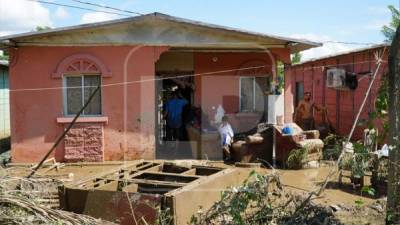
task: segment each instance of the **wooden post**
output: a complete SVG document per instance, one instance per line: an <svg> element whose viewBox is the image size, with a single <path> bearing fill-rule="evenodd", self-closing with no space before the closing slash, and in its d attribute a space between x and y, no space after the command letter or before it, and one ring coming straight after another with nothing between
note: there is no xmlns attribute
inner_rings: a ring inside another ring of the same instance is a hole
<svg viewBox="0 0 400 225"><path fill-rule="evenodd" d="M392 43L389 56L389 95L389 127L390 125L389 138L390 145L389 162L388 187L388 194L387 199L388 199L386 220L386 224L400 224L400 138L400 87L400 50L399 52L400 44L400 27L399 27L393 40Z"/></svg>

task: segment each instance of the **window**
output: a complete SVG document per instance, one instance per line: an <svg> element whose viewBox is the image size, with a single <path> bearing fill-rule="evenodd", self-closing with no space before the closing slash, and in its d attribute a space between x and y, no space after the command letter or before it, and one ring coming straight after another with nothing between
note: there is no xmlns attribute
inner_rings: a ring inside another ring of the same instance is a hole
<svg viewBox="0 0 400 225"><path fill-rule="evenodd" d="M265 111L266 102L265 94L270 88L270 77L240 77L240 112L261 112Z"/></svg>
<svg viewBox="0 0 400 225"><path fill-rule="evenodd" d="M297 106L302 99L303 101L304 95L304 86L303 82L296 82L296 89L295 104L296 108Z"/></svg>
<svg viewBox="0 0 400 225"><path fill-rule="evenodd" d="M81 75L79 76L64 76L64 87L66 87L64 94L64 109L65 115L73 115L77 114L82 107L86 103L90 96L101 82L101 75ZM101 90L99 90L92 99L91 101L81 115L102 115L101 104Z"/></svg>

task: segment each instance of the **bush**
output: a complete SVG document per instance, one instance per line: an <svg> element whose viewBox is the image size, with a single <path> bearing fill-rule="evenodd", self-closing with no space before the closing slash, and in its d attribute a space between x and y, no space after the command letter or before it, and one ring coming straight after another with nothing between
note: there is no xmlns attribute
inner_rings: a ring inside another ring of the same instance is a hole
<svg viewBox="0 0 400 225"><path fill-rule="evenodd" d="M287 161L287 165L289 169L302 169L303 167L304 162L307 156L308 151L307 148L302 148L298 149L293 149L289 154Z"/></svg>
<svg viewBox="0 0 400 225"><path fill-rule="evenodd" d="M345 139L344 137L334 134L330 134L322 141L324 141L323 158L325 160L337 160L339 157L342 151L342 146Z"/></svg>

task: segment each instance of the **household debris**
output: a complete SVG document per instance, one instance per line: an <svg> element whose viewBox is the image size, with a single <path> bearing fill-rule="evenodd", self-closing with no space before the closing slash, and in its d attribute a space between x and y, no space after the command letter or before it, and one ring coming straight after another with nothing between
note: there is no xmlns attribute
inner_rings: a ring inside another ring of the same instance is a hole
<svg viewBox="0 0 400 225"><path fill-rule="evenodd" d="M156 224L170 224L176 213L185 212L186 208L192 212L185 215L189 220L200 208L192 203L198 201L207 201L208 206L201 209L203 213L222 197L220 191L215 190L213 182L226 179L218 174L233 167L219 162L189 160L169 161L142 161L96 164L91 163L83 164L69 164L58 171L54 170L42 177L33 177L41 180L41 184L51 185L52 180L47 177L63 177L73 172L76 176L75 182L65 182L66 187L78 185L91 184L96 178L118 176L132 172L129 168L135 165L147 167L153 172L143 170L131 176L139 176L143 173L160 174L160 170L173 171L177 173L161 173L169 175L183 175L198 167L208 167L220 169L216 177L212 179L202 176L196 180L188 183L184 186L164 194L144 193L132 192L137 190L115 192L100 190L107 185L100 184L106 179L98 179L99 183L97 188L92 187L78 188L89 193L85 195L79 195L79 191L71 190L73 194L68 198L82 198L81 202L88 201L85 210L94 211L104 209L104 200L114 193L113 203L115 207L114 212L120 211L120 215L127 217L134 215L138 222L144 224L151 224L152 220L144 222L138 209L144 209L149 213L154 212ZM333 186L329 185L328 189L322 196L311 198L311 204L319 207L329 213L330 218L337 219L344 224L364 224L368 221L372 224L384 224L384 214L379 212L380 208L385 209L385 199L380 199L376 201L360 196L356 193L352 194L341 191ZM282 182L282 193L303 198L321 181L330 170L331 166L314 169L285 171L281 174L279 170L273 170ZM262 169L259 163L238 163L234 165L248 168L233 168L244 172L240 175L245 181L252 169L261 173L270 175L271 171ZM24 176L30 172L28 166L23 169L22 165L6 169L7 173L14 176ZM178 208L163 208L160 206L168 204L168 201L157 205L155 199L175 199L169 196L178 196L173 202ZM164 189L159 185L157 188L142 188L142 190L150 192ZM244 183L237 181L232 186L239 190ZM335 212L331 207L333 203L342 209ZM364 202L362 206L355 205L354 201L359 199ZM127 189L136 186L123 183L122 187ZM172 185L181 183L171 180L163 182L171 182ZM55 191L57 185L53 185L49 190ZM40 175L46 168L42 168L38 171ZM145 180L156 183L153 178ZM207 193L212 195L209 203ZM197 185L206 181L203 187ZM50 182L42 182L45 177ZM132 215L131 209L138 213ZM22 215L27 222L26 217L31 215ZM248 181L254 181L254 176ZM14 189L19 185L13 185ZM166 176L170 179L175 177ZM300 200L296 203L305 202ZM129 179L119 179L124 181Z"/></svg>
<svg viewBox="0 0 400 225"><path fill-rule="evenodd" d="M144 223L153 224L161 214L159 209L167 210L173 224L179 225L189 223L191 216L201 207L207 210L220 196L220 192L231 186L241 184L248 177L248 170L236 168L224 168L208 166L188 165L187 167L161 161L140 161L121 166L119 169L62 187L59 192L62 209L103 219L123 224L140 224Z"/></svg>
<svg viewBox="0 0 400 225"><path fill-rule="evenodd" d="M10 177L7 176L0 179L0 224L10 225L19 224L56 224L79 225L83 224L90 225L95 225L99 224L106 225L113 225L114 223L109 222L83 215L55 209L55 208L59 208L59 203L57 191L58 186L62 182L52 179L37 177L32 178Z"/></svg>

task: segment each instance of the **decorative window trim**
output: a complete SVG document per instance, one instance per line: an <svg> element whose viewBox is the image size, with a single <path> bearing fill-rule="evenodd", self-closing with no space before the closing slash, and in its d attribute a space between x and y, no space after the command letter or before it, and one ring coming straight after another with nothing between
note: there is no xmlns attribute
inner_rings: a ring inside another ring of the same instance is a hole
<svg viewBox="0 0 400 225"><path fill-rule="evenodd" d="M112 75L111 71L96 57L89 54L76 54L69 56L62 60L58 65L55 72L52 74L52 78L62 78L66 74L72 75L73 74L101 74L102 77L111 77Z"/></svg>

